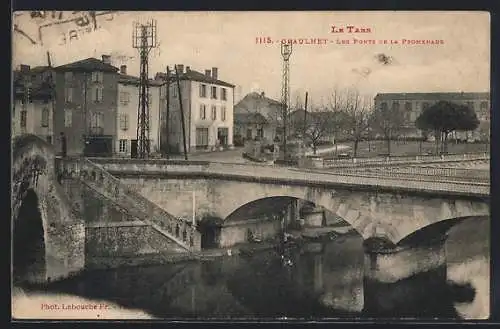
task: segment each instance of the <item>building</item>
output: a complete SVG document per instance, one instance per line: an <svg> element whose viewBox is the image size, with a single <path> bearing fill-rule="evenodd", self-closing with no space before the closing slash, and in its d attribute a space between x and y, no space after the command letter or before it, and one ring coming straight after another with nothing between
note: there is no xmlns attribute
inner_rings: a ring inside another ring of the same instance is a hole
<svg viewBox="0 0 500 329"><path fill-rule="evenodd" d="M36 135L50 143L54 140L54 134L52 118L53 116L54 100L53 71L50 67L42 66L32 68L28 65L21 65L19 69L13 72L13 104L11 114L11 134L13 137L18 135L27 133Z"/></svg>
<svg viewBox="0 0 500 329"><path fill-rule="evenodd" d="M267 124L263 126L262 137L268 143L273 143L276 138L280 134L282 125L281 120L282 108L281 103L268 97L266 97L264 92L259 93L253 92L244 96L234 107L235 114L259 113L266 119ZM247 138L247 131L243 131L239 130L237 138ZM234 124L244 125L244 122L238 123ZM256 132L252 132L252 136L258 133Z"/></svg>
<svg viewBox="0 0 500 329"><path fill-rule="evenodd" d="M140 85L140 80L138 77L127 75L127 69L126 65L121 65L118 83L118 98L117 133L115 141L115 148L117 156L126 157L130 157L136 153L137 145L137 129ZM163 103L160 103L160 89L164 82L156 80L149 80L149 93L148 97L149 109L149 127L150 153L159 153L160 149L160 109Z"/></svg>
<svg viewBox="0 0 500 329"><path fill-rule="evenodd" d="M55 139L54 144L60 148L60 133L64 133L66 137L68 155L85 154L91 156L110 156L116 151L114 147L117 134L117 118L118 82L119 76L118 69L110 64L110 56L103 55L101 59L89 58L64 65L56 67L56 104L53 118Z"/></svg>
<svg viewBox="0 0 500 329"><path fill-rule="evenodd" d="M491 109L490 96L490 92L458 92L456 93L449 92L445 93L380 93L375 96L375 107L394 107L405 112L406 122L404 134L409 137L421 136L421 132L415 127L415 121L424 109L440 101L446 101L466 105L474 109L480 122L478 129L470 134L463 132L457 132L457 138L489 140L490 132L490 115Z"/></svg>
<svg viewBox="0 0 500 329"><path fill-rule="evenodd" d="M168 107L165 103L165 111L162 116L161 142L164 146L163 151L171 153L183 153L184 149L182 118L181 114L184 113L184 130L186 138L186 146L187 152L192 152L233 147L233 119L234 97L234 85L218 79L218 68L214 67L210 70L205 70L204 74L195 70L191 70L189 66L177 65L179 79L176 78L175 73L170 77L170 81L161 88L160 95L160 104L168 98ZM155 80L167 80L165 74L157 73ZM183 112L180 111L182 103ZM166 96L168 87L168 97Z"/></svg>
<svg viewBox="0 0 500 329"><path fill-rule="evenodd" d="M234 140L235 146L243 146L245 142L249 140L253 140L257 138L264 139L264 131L269 127L269 123L263 115L257 112L249 112L247 113L234 113Z"/></svg>

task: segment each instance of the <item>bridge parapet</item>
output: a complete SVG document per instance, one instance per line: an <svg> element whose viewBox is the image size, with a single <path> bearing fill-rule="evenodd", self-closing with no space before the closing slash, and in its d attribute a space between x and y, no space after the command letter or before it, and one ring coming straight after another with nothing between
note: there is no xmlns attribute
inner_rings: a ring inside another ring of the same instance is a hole
<svg viewBox="0 0 500 329"><path fill-rule="evenodd" d="M107 169L87 159L81 158L58 158L56 161L56 166L59 173L62 177L66 177L83 180L87 185L92 184L92 187L96 189L101 193L115 200L119 199L123 202L127 203L130 207L135 207L146 215L143 220L150 223L152 228L171 239L187 250L194 252L201 250L201 238L200 234L193 225L189 222L170 214L137 192L120 182L120 180L109 173Z"/></svg>

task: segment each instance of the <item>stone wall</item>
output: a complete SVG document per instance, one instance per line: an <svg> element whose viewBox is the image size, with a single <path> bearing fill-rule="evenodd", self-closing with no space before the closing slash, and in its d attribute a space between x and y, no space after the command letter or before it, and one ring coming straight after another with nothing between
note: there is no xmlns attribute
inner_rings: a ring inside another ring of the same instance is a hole
<svg viewBox="0 0 500 329"><path fill-rule="evenodd" d="M230 225L221 227L220 243L220 247L229 247L239 243L244 243L249 242L249 231L251 231L254 237L265 240L275 237L281 230L281 225L280 221L275 221L263 220L255 221L249 220L246 224L245 221L238 222L237 225Z"/></svg>

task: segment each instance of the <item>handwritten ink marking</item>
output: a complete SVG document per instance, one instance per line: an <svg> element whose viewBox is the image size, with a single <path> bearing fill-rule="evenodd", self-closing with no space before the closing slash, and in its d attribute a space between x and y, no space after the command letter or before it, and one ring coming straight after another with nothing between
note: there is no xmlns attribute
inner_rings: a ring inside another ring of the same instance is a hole
<svg viewBox="0 0 500 329"><path fill-rule="evenodd" d="M14 31L20 34L26 38L34 45L38 44L37 43L35 40L30 37L30 36L20 29L19 28L17 24L14 24Z"/></svg>

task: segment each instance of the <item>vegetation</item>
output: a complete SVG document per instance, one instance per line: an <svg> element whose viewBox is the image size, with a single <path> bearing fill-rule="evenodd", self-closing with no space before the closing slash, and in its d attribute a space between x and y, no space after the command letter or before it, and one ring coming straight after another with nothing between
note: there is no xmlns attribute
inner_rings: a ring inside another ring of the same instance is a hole
<svg viewBox="0 0 500 329"><path fill-rule="evenodd" d="M387 154L390 155L391 153L391 140L398 138L403 129L403 125L405 121L404 113L398 108L394 106L389 108L388 109L387 104L383 103L386 106L381 106L375 109L371 114L369 120L369 125L372 132L376 133L380 133L383 137L387 144Z"/></svg>
<svg viewBox="0 0 500 329"><path fill-rule="evenodd" d="M430 131L434 133L436 145L436 152L448 152L448 143L447 143L449 134L454 131L470 131L476 129L479 125L479 121L474 110L467 106L444 101L441 101L425 109L417 119L415 124L417 128L425 132L429 132Z"/></svg>

